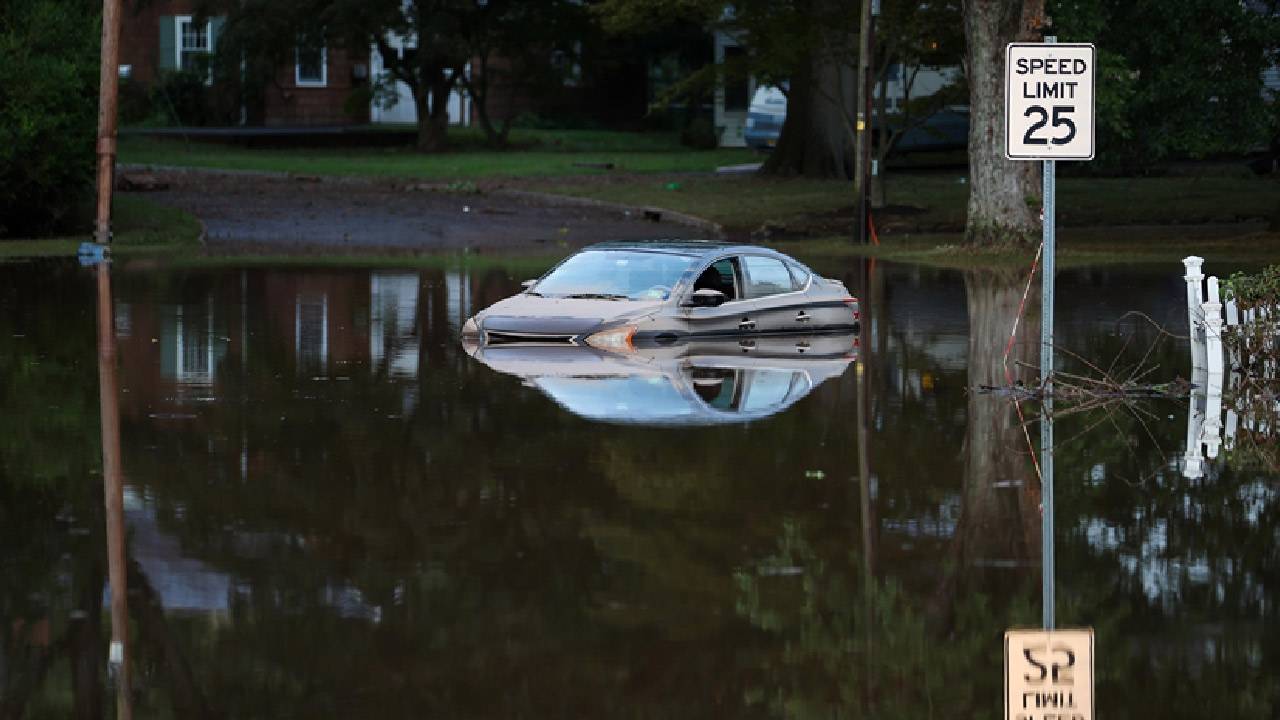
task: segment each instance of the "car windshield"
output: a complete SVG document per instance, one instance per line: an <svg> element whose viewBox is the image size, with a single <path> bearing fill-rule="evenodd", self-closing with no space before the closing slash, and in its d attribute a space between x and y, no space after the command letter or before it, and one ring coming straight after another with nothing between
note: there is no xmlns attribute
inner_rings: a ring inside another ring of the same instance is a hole
<svg viewBox="0 0 1280 720"><path fill-rule="evenodd" d="M552 297L629 300L664 300L668 298L674 286L695 261L695 256L658 252L599 250L588 250L569 258L534 286L530 292L537 295Z"/></svg>

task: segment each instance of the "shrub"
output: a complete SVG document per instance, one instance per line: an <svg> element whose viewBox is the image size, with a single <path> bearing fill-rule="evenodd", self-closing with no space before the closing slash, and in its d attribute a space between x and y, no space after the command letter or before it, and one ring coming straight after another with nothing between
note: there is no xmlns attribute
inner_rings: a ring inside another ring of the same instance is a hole
<svg viewBox="0 0 1280 720"><path fill-rule="evenodd" d="M97 109L99 13L94 3L83 0L11 0L0 3L0 237L46 233L64 226L84 198L92 180Z"/></svg>
<svg viewBox="0 0 1280 720"><path fill-rule="evenodd" d="M690 120L681 133L681 144L695 149L704 150L715 149L718 145L718 138L715 127L710 119L701 116Z"/></svg>
<svg viewBox="0 0 1280 720"><path fill-rule="evenodd" d="M119 121L121 125L144 123L153 119L153 109L149 91L146 85L134 79L125 79L121 78L119 86L119 96L118 103Z"/></svg>
<svg viewBox="0 0 1280 720"><path fill-rule="evenodd" d="M212 115L210 89L206 83L207 71L197 70L185 70L164 72L152 88L151 105L168 118L168 124L186 126L200 126L209 124Z"/></svg>

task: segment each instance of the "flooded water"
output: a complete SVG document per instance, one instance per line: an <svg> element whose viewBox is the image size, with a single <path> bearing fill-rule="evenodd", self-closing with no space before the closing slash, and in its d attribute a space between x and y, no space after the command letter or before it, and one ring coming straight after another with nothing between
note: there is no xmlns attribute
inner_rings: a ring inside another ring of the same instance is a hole
<svg viewBox="0 0 1280 720"><path fill-rule="evenodd" d="M111 272L122 487L103 486L94 270L47 262L0 267L0 717L767 717L1002 717L1002 632L1040 623L1040 495L1027 439L1010 398L973 389L1033 377L1040 322L1035 298L1006 363L1004 353L1026 280L1021 272L929 270L846 261L814 264L863 297L862 335L757 348L711 347L640 359L469 356L456 338L469 314L517 290L528 271L489 264L445 270L169 269L117 267ZM1094 627L1099 717L1272 718L1280 707L1280 495L1275 469L1228 452L1197 478L1185 477L1186 400L1144 400L1073 414L1062 408L1056 431L1058 625ZM1181 335L1187 328L1180 266L1064 271L1059 282L1058 338L1068 370L1166 381L1191 374L1187 344L1123 313L1137 309ZM112 621L111 571L127 581L127 613ZM110 561L109 523L123 519L123 554Z"/></svg>

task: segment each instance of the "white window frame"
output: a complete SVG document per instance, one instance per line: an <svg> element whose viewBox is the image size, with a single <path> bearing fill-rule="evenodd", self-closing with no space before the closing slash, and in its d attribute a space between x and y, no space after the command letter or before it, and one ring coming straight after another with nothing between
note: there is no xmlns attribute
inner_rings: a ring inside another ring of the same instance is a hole
<svg viewBox="0 0 1280 720"><path fill-rule="evenodd" d="M320 80L309 79L305 80L301 76L300 53L301 48L295 47L295 85L298 87L307 87L320 88L327 87L327 45L320 46Z"/></svg>
<svg viewBox="0 0 1280 720"><path fill-rule="evenodd" d="M181 71L183 70L183 54L185 50L184 40L185 36L183 30L184 23L194 24L194 15L180 15L174 17L175 25L175 63L174 67ZM214 41L211 18L204 23L206 46L202 51L206 54L211 55ZM210 85L212 81L212 69L210 68L209 75L205 80L205 85ZM199 52L199 49L194 49L189 52Z"/></svg>

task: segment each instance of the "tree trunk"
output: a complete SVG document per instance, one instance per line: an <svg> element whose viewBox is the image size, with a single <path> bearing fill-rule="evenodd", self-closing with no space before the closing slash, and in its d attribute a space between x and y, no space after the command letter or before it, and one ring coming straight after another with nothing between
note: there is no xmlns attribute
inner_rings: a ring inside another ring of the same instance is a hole
<svg viewBox="0 0 1280 720"><path fill-rule="evenodd" d="M416 149L420 152L434 152L440 149L440 144L436 129L432 123L430 113L430 95L428 90L416 85L412 90L416 114L417 132Z"/></svg>
<svg viewBox="0 0 1280 720"><path fill-rule="evenodd" d="M454 82L439 71L432 73L424 72L428 77L417 86L412 88L417 117L418 131L416 147L419 152L430 153L444 151L448 145L448 97L454 86Z"/></svg>
<svg viewBox="0 0 1280 720"><path fill-rule="evenodd" d="M788 109L777 146L761 168L761 174L791 176L853 178L855 165L852 133L847 119L854 116L854 69L830 56L824 59L814 55L792 79L788 97Z"/></svg>
<svg viewBox="0 0 1280 720"><path fill-rule="evenodd" d="M1006 372L1003 355L1021 303L1026 277L1017 272L967 271L965 281L969 317L968 372L969 395L960 513L950 549L951 568L941 581L930 610L936 621L949 626L955 599L968 587L1010 586L1010 580L1031 578L1040 553L1040 489L1024 431L1012 399L973 391L978 385L1003 386L1017 380L1033 380L1032 372L1023 367L1038 364L1040 320L1037 304L1024 308L1018 336L1010 351Z"/></svg>
<svg viewBox="0 0 1280 720"><path fill-rule="evenodd" d="M1004 157L1004 78L1006 45L1011 42L1040 40L1039 29L1043 20L1044 0L967 0L964 11L966 46L966 70L970 88L969 172L970 178L966 239L971 245L1028 244L1038 233L1041 199L1040 164L1033 161L1011 161Z"/></svg>
<svg viewBox="0 0 1280 720"><path fill-rule="evenodd" d="M134 613L140 646L145 647L164 670L169 682L168 686L175 717L197 719L207 717L211 714L180 639L167 624L162 600L135 559L128 564L128 587L139 600Z"/></svg>

